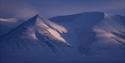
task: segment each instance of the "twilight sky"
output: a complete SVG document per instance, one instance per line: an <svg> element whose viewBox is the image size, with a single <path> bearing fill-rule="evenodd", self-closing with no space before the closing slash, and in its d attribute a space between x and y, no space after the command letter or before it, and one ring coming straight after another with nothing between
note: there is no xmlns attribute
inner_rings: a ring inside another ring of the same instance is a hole
<svg viewBox="0 0 125 63"><path fill-rule="evenodd" d="M96 11L100 11L108 13L113 14L125 13L125 0L0 0L0 15L1 13L0 18L1 16L3 17L7 16L8 17L12 16L16 17L14 16L19 17L23 17L23 18L28 16L28 17L37 13L46 17L49 17L61 15L66 15L79 13L84 12Z"/></svg>

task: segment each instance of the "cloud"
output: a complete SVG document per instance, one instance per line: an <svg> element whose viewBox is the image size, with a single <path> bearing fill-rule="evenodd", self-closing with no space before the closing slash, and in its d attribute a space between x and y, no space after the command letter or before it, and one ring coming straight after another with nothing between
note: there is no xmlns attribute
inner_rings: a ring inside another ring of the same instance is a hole
<svg viewBox="0 0 125 63"><path fill-rule="evenodd" d="M30 5L27 3L23 1L19 0L1 0L0 5L0 15L1 13L0 17L13 17L21 19L25 19L30 17L33 16L39 12L31 5Z"/></svg>
<svg viewBox="0 0 125 63"><path fill-rule="evenodd" d="M1 25L4 24L2 25L11 24L16 24L18 20L15 18L0 18L0 25Z"/></svg>
<svg viewBox="0 0 125 63"><path fill-rule="evenodd" d="M31 0L33 1L29 0L28 1L29 3L34 4L34 6L40 10L41 11L43 11L43 14L47 16L52 16L65 15L74 14L84 12L90 12L97 11L109 13L117 13L124 12L125 10L125 6L124 8L125 4L125 0L103 0L105 1L101 0L93 0L95 1L87 0L72 0L74 1L70 0L50 0L52 1L48 0L42 0L36 1L38 2Z"/></svg>
<svg viewBox="0 0 125 63"><path fill-rule="evenodd" d="M8 15L12 17L13 16L24 18L25 18L35 15L33 14L38 14L48 17L56 16L61 15L66 15L79 13L84 12L88 12L97 11L109 13L113 13L118 14L125 11L125 0L98 0L90 1L92 0L72 0L74 1L70 0L36 0L38 1L32 0L2 0L0 3L0 14L1 14L0 16L8 16Z"/></svg>

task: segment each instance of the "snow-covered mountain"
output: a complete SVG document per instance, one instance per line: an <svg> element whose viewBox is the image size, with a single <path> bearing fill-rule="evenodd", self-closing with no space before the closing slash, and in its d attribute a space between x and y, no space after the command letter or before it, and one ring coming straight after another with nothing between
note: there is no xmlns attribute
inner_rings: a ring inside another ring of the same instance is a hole
<svg viewBox="0 0 125 63"><path fill-rule="evenodd" d="M94 43L96 40L95 34L96 35L94 31L93 32L93 27L104 19L104 13L100 12L87 12L85 13L77 14L66 16L62 16L50 18L50 20L54 21L58 23L60 23L66 27L67 27L69 31L68 35L69 34L74 38L68 38L67 40L76 47L77 47L79 51L83 54L87 54L90 52L88 52L92 43Z"/></svg>
<svg viewBox="0 0 125 63"><path fill-rule="evenodd" d="M44 62L49 63L51 60L53 63L57 62L68 63L72 63L72 62L76 63L81 63L85 62L86 63L90 63L99 61L100 62L104 62L109 63L114 62L118 63L122 61L123 63L125 62L124 59L125 58L124 54L125 50L124 45L124 40L125 35L124 34L125 30L124 29L125 23L124 25L125 17L123 16L117 15L115 16L105 15L105 13L101 12L87 12L83 13L70 15L53 17L48 19L42 18L39 16L35 16L31 18L3 36L2 37L0 43L1 41L1 46L8 45L8 49L11 45L14 48L13 46L15 45L19 47L22 47L29 46L33 49L29 51L27 50L25 51L19 50L15 52L9 53L7 52L2 49L0 50L4 51L1 55L1 57L5 59L1 61L7 62L4 60L7 60L14 63L15 62L19 62L14 59L21 60L21 62L19 63L24 63L28 62L33 63L37 61L39 63ZM46 45L51 49L55 48L59 50L55 52L57 53L55 54L54 54L48 50L46 50ZM61 44L72 47L57 47ZM35 44L35 46L39 46L42 48L33 48ZM41 46L45 46L45 47L41 47ZM6 52L6 56L4 53ZM11 57L11 59L9 58L7 57Z"/></svg>
<svg viewBox="0 0 125 63"><path fill-rule="evenodd" d="M117 57L119 57L121 61L125 56L122 56L125 51L123 50L125 50L124 46L125 42L124 35L125 37L124 33L125 31L124 26L125 28L124 20L125 22L125 17L123 16L117 15L111 16L113 15L108 15L108 17L105 13L99 12L87 12L85 13L77 14L65 16L61 16L50 18L50 20L51 20L58 23L63 25L68 29L69 33L64 36L68 36L67 41L71 43L70 44L74 46L77 50L78 51L84 55L84 54L86 55L90 55L90 56L94 54L98 56L98 61L99 59L103 60L102 59L104 60L104 58L100 59L102 58L100 57L106 57L105 60L107 59L114 58L117 60ZM96 59L97 61L97 57L95 57Z"/></svg>
<svg viewBox="0 0 125 63"><path fill-rule="evenodd" d="M47 21L47 19L45 20L43 19L46 19L41 17L37 15L31 18L25 22L21 24L7 33L3 35L0 37L1 41L1 48L4 47L12 48L10 47L16 48L20 47L24 48L23 47L25 48L25 46L23 46L24 44L28 45L29 44L38 44L37 46L40 44L44 43L49 47L53 47L57 46L53 44L59 43L63 44L67 46L69 46L71 45L67 42L66 41L61 35L63 33L67 32L67 31L64 27L53 22L48 21L50 20Z"/></svg>
<svg viewBox="0 0 125 63"><path fill-rule="evenodd" d="M110 15L100 12L89 12L87 13L88 12L84 13L78 14L66 16L61 16L50 18L50 20L55 21L55 22L63 24L64 26L71 27L71 28L68 29L70 33L71 32L76 32L74 33L78 35L77 39L78 38L77 42L83 42L79 44L83 47L90 46L90 43L89 42L92 42L97 41L98 35L105 36L102 38L107 37L107 36L103 34L107 34L108 36L111 35L117 36L117 39L115 36L114 40L117 40L118 36L120 39L120 37L124 38L124 36L123 37L124 34L121 33L122 32L124 33L125 31L124 26L125 28L124 19L125 21L125 17L120 15ZM74 29L74 31L70 30L72 31L69 30L72 28ZM125 42L124 39L121 41L124 42ZM106 40L110 40L112 39L108 39ZM119 35L121 34L123 34L121 35ZM72 26L69 26L70 25ZM79 40L81 41L78 41ZM88 46L87 44L88 43Z"/></svg>

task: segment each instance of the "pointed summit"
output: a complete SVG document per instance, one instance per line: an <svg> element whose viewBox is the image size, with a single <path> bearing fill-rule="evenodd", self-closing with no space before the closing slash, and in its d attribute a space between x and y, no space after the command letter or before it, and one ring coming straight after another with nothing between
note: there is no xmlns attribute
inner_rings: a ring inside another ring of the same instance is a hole
<svg viewBox="0 0 125 63"><path fill-rule="evenodd" d="M5 44L9 44L8 43L12 46L14 46L15 43L15 46L18 42L19 44L23 43L26 44L35 43L39 44L39 42L44 43L50 47L51 46L49 45L54 46L53 44L56 42L62 43L69 46L70 44L66 42L66 40L62 37L60 32L57 30L63 30L60 28L64 28L59 25L55 23L54 24L52 23L51 25L50 21L48 25L48 21L47 23L45 19L44 21L44 17L40 17L39 15L36 15L32 17L23 23L18 26L14 29L13 29L9 32L3 36L5 37L2 38L2 42ZM45 38L46 36L48 39ZM43 38L45 39L41 39L43 40L40 39ZM52 27L53 26L55 27Z"/></svg>
<svg viewBox="0 0 125 63"><path fill-rule="evenodd" d="M34 39L32 38L36 39L35 34L35 30L33 28L35 25L37 21L37 18L40 16L36 15L30 18L26 21L18 26L7 33L2 36L1 37L1 42L16 42L17 41L18 42L22 40L22 38ZM15 40L15 38L16 38L16 39ZM25 39L24 40L25 42Z"/></svg>
<svg viewBox="0 0 125 63"><path fill-rule="evenodd" d="M30 26L35 25L36 22L38 17L40 16L38 15L36 15L32 17L25 22L20 25L26 26Z"/></svg>

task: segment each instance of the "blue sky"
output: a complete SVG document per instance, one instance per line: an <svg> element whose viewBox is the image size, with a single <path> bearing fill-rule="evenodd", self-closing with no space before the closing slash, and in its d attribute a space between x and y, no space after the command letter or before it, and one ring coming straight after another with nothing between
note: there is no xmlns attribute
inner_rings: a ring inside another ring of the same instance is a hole
<svg viewBox="0 0 125 63"><path fill-rule="evenodd" d="M19 15L24 13L21 13L24 12L25 15L27 11L30 12L26 14L28 15L29 13L29 15L39 13L41 15L48 17L62 15L66 15L79 13L84 12L99 11L108 13L117 14L121 13L125 13L125 0L1 0L0 13L1 13L1 10L3 10L1 7L4 7L4 9L8 12L9 11L9 12L14 11L15 11L16 8L16 13L18 10L17 9L23 10L22 11L14 14L18 14L19 13ZM10 8L7 10L5 9ZM3 12L7 13L5 11ZM12 9L10 11L9 10Z"/></svg>

